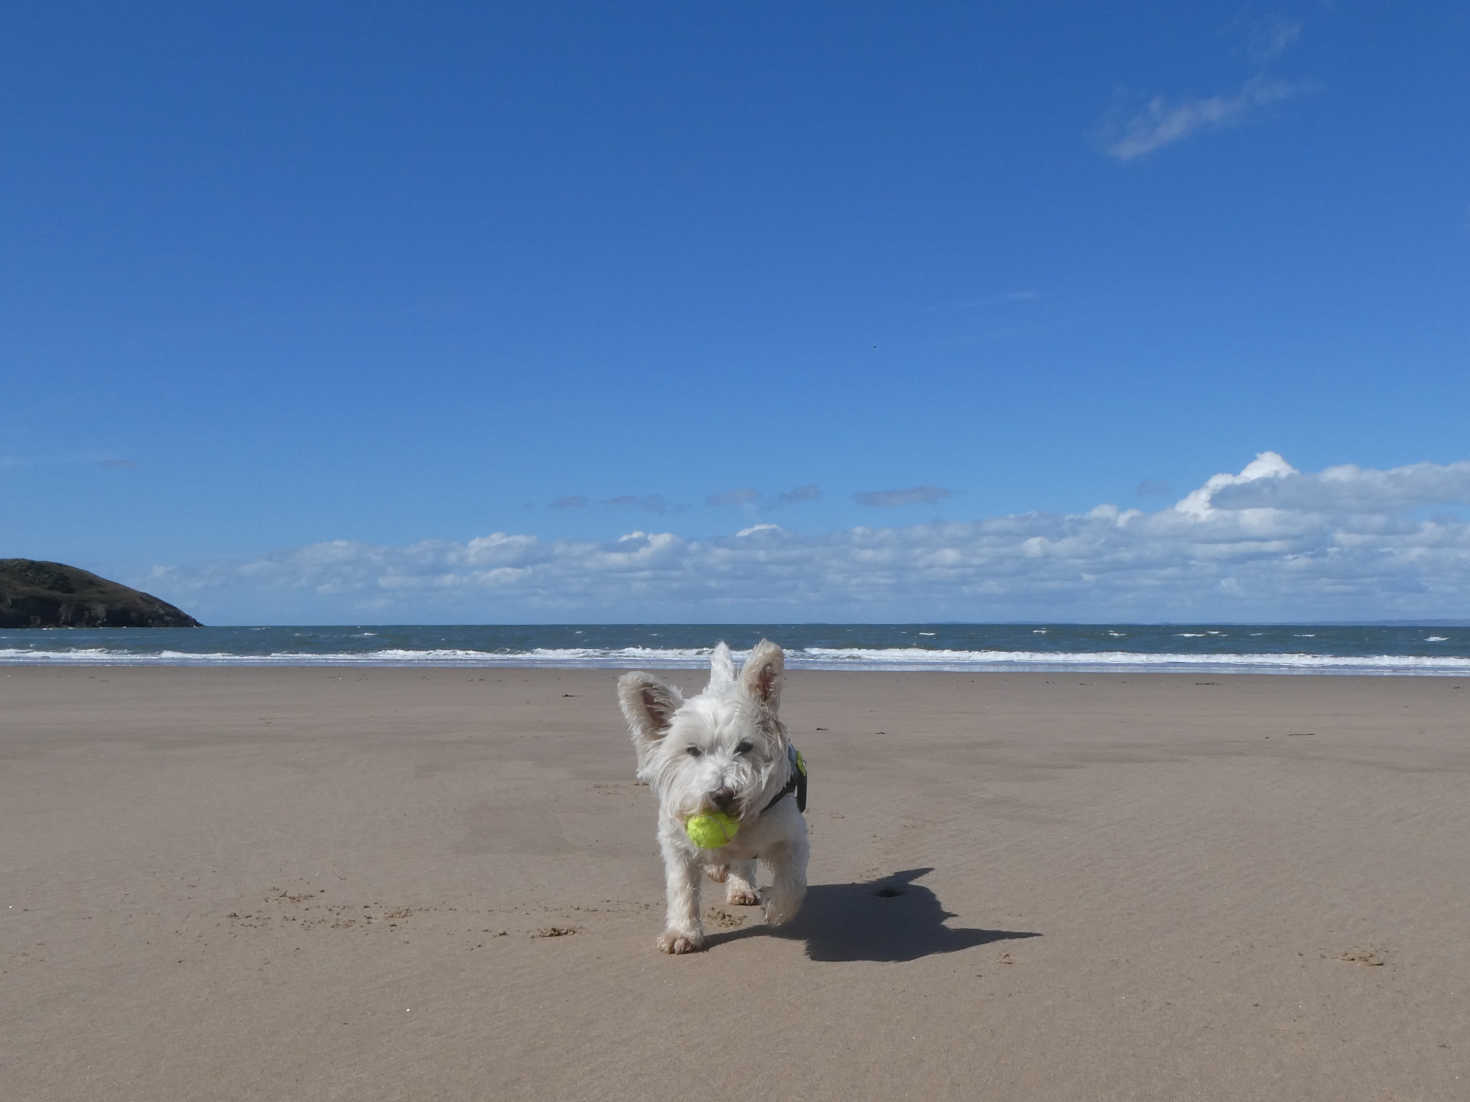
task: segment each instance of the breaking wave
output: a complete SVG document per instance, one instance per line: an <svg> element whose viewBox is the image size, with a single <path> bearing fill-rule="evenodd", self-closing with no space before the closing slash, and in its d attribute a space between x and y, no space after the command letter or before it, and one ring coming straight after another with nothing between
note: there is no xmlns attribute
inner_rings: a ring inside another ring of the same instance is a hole
<svg viewBox="0 0 1470 1102"><path fill-rule="evenodd" d="M1011 671L1088 671L1287 673L1470 675L1470 657L1395 654L1347 655L1296 653L1196 653L1120 651L1062 651L933 649L916 647L807 647L787 648L788 666L797 669L972 672ZM577 647L488 650L461 648L392 648L355 652L311 652L290 650L250 653L164 649L145 651L92 647L68 649L0 648L0 665L172 666L376 666L606 668L695 668L708 664L711 649L629 646L611 648Z"/></svg>

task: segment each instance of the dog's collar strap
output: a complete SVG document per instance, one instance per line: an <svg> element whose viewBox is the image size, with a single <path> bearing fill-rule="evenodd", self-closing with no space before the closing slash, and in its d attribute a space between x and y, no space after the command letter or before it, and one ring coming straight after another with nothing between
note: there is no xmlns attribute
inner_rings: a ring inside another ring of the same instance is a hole
<svg viewBox="0 0 1470 1102"><path fill-rule="evenodd" d="M762 814L768 811L788 795L795 792L799 811L804 813L807 803L807 768L803 755L793 746L788 743L788 758L790 774L787 784L763 809Z"/></svg>

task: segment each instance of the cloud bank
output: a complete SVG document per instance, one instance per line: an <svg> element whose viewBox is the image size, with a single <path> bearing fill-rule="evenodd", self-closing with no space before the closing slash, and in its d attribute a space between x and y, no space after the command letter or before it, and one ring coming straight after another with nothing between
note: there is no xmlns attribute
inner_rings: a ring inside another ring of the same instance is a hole
<svg viewBox="0 0 1470 1102"><path fill-rule="evenodd" d="M1103 504L1083 514L1026 513L956 522L848 529L811 535L760 522L721 539L692 539L670 531L634 530L610 542L544 539L528 533L498 532L464 542L436 540L393 546L334 540L237 563L160 567L134 583L218 621L295 623L332 621L463 622L667 620L1336 619L1470 615L1470 461L1376 470L1347 465L1305 474L1268 451L1234 474L1219 474L1171 505L1149 512Z"/></svg>

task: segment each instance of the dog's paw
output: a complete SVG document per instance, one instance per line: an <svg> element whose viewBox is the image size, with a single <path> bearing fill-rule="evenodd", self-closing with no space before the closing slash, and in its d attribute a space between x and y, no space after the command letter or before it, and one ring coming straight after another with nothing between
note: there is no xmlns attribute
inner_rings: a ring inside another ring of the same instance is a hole
<svg viewBox="0 0 1470 1102"><path fill-rule="evenodd" d="M690 934L672 930L667 930L657 940L657 945L660 951L667 954L675 955L696 952L702 950L705 945L705 939L702 932Z"/></svg>
<svg viewBox="0 0 1470 1102"><path fill-rule="evenodd" d="M795 917L802 904L804 892L783 891L772 888L762 900L765 920L770 926L779 926L788 923Z"/></svg>
<svg viewBox="0 0 1470 1102"><path fill-rule="evenodd" d="M729 875L729 865L706 865L706 873L710 880L716 883L724 883Z"/></svg>
<svg viewBox="0 0 1470 1102"><path fill-rule="evenodd" d="M753 890L731 886L726 892L726 902L733 905L752 906L760 904L761 900L759 894Z"/></svg>

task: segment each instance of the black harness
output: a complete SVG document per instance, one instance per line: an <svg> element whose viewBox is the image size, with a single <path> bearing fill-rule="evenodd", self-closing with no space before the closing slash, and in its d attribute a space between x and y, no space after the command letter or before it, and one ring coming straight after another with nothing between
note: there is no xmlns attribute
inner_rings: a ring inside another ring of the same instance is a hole
<svg viewBox="0 0 1470 1102"><path fill-rule="evenodd" d="M784 788L766 805L761 814L768 812L778 803L788 795L795 792L799 811L804 813L807 803L807 768L802 754L792 745L788 744L788 757L790 772L789 778Z"/></svg>

